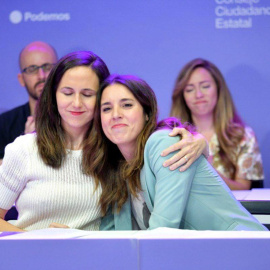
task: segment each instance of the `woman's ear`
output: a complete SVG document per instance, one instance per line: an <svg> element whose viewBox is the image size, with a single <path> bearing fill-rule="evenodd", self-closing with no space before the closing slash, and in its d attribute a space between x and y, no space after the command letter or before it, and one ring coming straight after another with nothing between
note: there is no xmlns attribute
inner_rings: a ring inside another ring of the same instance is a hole
<svg viewBox="0 0 270 270"><path fill-rule="evenodd" d="M149 119L149 118L147 114L145 115L146 123Z"/></svg>

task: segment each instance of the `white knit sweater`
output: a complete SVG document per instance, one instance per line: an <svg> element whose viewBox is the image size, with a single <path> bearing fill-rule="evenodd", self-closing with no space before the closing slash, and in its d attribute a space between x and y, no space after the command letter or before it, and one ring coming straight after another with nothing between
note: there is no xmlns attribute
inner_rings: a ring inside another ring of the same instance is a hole
<svg viewBox="0 0 270 270"><path fill-rule="evenodd" d="M81 168L81 159L82 151L69 151L66 160L60 169L55 169L45 165L38 153L36 141L36 134L28 134L17 138L14 142L6 147L3 163L0 167L0 208L9 210L16 201L16 207L19 213L19 216L15 226L26 230L30 230L46 228L53 222L64 224L72 228L87 230L98 230L100 225L101 211L98 203L101 193L101 189L100 185L95 191L95 184L92 178L83 174Z"/></svg>

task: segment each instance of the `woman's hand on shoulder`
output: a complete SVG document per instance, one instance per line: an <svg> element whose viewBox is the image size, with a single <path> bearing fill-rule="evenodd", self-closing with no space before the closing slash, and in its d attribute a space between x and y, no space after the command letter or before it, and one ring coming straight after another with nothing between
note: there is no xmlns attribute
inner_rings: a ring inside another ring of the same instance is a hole
<svg viewBox="0 0 270 270"><path fill-rule="evenodd" d="M175 155L163 163L163 167L169 167L171 171L179 168L179 171L184 171L189 168L194 161L203 153L207 158L209 154L209 149L207 141L204 136L198 133L193 134L184 128L174 128L169 135L175 137L173 136L181 135L182 139L178 142L169 147L162 152L161 156L166 156L170 153L179 150Z"/></svg>

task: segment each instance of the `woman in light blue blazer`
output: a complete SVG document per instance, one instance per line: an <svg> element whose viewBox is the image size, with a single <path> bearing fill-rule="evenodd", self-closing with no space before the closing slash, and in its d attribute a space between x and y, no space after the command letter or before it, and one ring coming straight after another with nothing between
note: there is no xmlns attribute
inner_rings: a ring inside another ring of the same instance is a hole
<svg viewBox="0 0 270 270"><path fill-rule="evenodd" d="M102 185L101 206L103 213L108 212L101 223L101 229L132 230L132 220L138 229L152 229L160 227L166 227L197 230L268 230L257 221L234 197L229 189L218 174L202 155L184 172L172 171L162 166L164 159L159 153L178 139L173 137L168 138L169 127L178 124L177 120L164 120L157 128L157 105L155 95L145 81L133 76L112 75L106 79L97 95L97 106L94 119L95 130L91 135L92 140L93 158L90 166L93 174L98 182Z"/></svg>

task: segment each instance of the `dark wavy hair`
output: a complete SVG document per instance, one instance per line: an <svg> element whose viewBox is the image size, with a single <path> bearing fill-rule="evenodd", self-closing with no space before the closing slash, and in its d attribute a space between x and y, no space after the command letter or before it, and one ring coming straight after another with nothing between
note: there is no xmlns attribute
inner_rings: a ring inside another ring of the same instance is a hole
<svg viewBox="0 0 270 270"><path fill-rule="evenodd" d="M140 179L140 171L144 163L144 148L147 140L156 127L157 119L157 103L155 94L149 85L143 80L137 77L129 75L111 75L103 82L99 91L97 94L97 103L94 116L94 127L91 131L88 141L89 149L91 149L92 155L89 155L89 160L85 160L88 165L87 173L94 176L96 180L96 183L101 183L102 189L102 193L100 201L102 212L105 213L110 205L114 208L116 206L117 210L119 211L128 198L128 189L136 197L138 190L141 190ZM142 106L145 114L148 116L148 120L137 138L136 147L133 160L126 162L117 146L107 139L102 129L101 122L101 117L100 113L101 109L101 97L105 88L114 84L119 84L125 86L134 96Z"/></svg>
<svg viewBox="0 0 270 270"><path fill-rule="evenodd" d="M37 105L36 110L36 116L35 123L37 138L38 151L44 163L54 168L59 168L66 156L65 132L60 123L61 118L58 111L56 97L56 91L61 80L66 71L77 66L84 66L88 67L94 71L98 77L100 85L109 75L109 71L104 61L97 55L90 51L78 51L67 54L59 60L51 71L46 81L44 88ZM93 123L91 123L87 132L86 133L85 138L87 138L90 132ZM89 153L83 150L84 156Z"/></svg>
<svg viewBox="0 0 270 270"><path fill-rule="evenodd" d="M168 129L172 130L172 129L177 127L180 128L184 128L190 132L190 133L195 134L196 134L196 128L191 124L187 122L183 123L182 123L180 119L174 117L171 117L164 119L158 122L156 129L157 130Z"/></svg>

